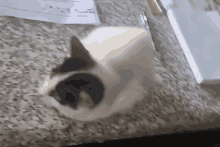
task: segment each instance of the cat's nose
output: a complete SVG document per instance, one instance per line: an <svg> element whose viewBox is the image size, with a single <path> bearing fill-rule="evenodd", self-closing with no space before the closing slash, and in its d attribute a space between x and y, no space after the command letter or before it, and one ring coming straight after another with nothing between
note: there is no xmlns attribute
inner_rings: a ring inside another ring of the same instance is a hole
<svg viewBox="0 0 220 147"><path fill-rule="evenodd" d="M90 97L90 96L85 90L81 90L79 94L79 97L84 100L88 100Z"/></svg>

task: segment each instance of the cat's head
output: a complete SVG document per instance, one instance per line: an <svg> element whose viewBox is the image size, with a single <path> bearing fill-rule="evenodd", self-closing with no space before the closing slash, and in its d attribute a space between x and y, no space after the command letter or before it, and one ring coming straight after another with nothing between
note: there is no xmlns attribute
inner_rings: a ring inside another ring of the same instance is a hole
<svg viewBox="0 0 220 147"><path fill-rule="evenodd" d="M53 68L50 73L47 77L41 88L40 86L39 92L42 94L51 96L55 97L58 102L63 105L68 105L74 109L77 109L78 102L81 102L80 95L87 95L90 100L91 108L95 107L102 99L104 95L105 86L102 81L98 76L93 74L100 70L100 66L91 56L88 50L86 50L80 40L74 35L71 39L71 53L70 57L65 58L63 63Z"/></svg>

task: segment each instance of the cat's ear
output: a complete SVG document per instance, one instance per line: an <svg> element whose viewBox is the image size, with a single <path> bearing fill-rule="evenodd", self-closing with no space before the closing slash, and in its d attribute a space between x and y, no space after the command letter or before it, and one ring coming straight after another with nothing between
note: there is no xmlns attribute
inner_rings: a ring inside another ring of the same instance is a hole
<svg viewBox="0 0 220 147"><path fill-rule="evenodd" d="M73 36L71 39L71 48L70 46L71 53L71 57L74 58L85 59L89 57L90 57L89 53L81 42L78 38L79 37Z"/></svg>
<svg viewBox="0 0 220 147"><path fill-rule="evenodd" d="M71 39L71 48L70 46L71 52L71 58L74 59L78 59L85 62L89 67L91 67L95 64L94 60L91 56L89 52L84 46L80 40L79 41L78 37L74 36Z"/></svg>
<svg viewBox="0 0 220 147"><path fill-rule="evenodd" d="M95 61L94 60L91 56L89 52L84 46L80 40L79 41L78 37L74 36L71 39L71 48L70 46L71 54L71 58L73 59L77 59L82 61L89 67L91 67L95 65Z"/></svg>

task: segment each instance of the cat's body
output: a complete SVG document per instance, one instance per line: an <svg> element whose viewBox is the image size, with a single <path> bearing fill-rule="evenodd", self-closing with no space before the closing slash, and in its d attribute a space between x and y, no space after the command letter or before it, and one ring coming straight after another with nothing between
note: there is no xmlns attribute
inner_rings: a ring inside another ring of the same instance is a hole
<svg viewBox="0 0 220 147"><path fill-rule="evenodd" d="M131 107L137 100L143 99L144 88L143 84L150 84L147 86L152 86L152 82L154 81L154 69L152 61L154 55L154 51L150 34L143 29L123 27L115 28L106 27L97 29L86 38L80 42L77 37L73 36L71 42L71 57L66 59L63 63L52 70L50 75L46 79L43 85L39 88L40 93L47 96L41 99L46 103L51 105L51 100L56 104L52 104L52 106L57 108L64 115L71 118L86 121L108 116L113 113L120 110ZM50 92L55 91L59 94L60 100L54 100ZM92 103L88 106L81 105L88 97L92 99ZM86 97L83 101L81 97ZM149 80L145 82L145 78Z"/></svg>

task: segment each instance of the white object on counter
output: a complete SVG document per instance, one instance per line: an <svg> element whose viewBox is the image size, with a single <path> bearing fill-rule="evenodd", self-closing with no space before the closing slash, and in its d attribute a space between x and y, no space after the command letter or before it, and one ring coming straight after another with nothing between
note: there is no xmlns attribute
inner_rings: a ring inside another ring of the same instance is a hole
<svg viewBox="0 0 220 147"><path fill-rule="evenodd" d="M167 15L176 35L191 68L196 79L199 84L220 84L220 18L218 12L204 12L199 9L195 10L188 2L184 4L180 7L169 7L167 10Z"/></svg>

